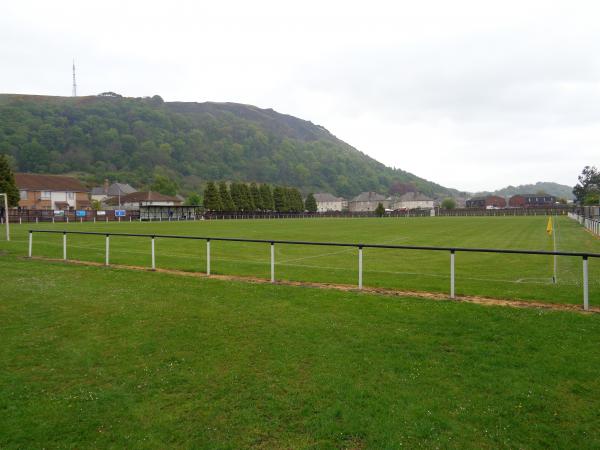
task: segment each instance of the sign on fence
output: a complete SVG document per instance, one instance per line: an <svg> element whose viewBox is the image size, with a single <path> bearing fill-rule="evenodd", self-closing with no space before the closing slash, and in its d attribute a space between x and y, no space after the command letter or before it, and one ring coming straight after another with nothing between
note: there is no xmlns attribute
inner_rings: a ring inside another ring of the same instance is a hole
<svg viewBox="0 0 600 450"><path fill-rule="evenodd" d="M99 216L104 216L106 215L106 211L96 211L96 215Z"/></svg>
<svg viewBox="0 0 600 450"><path fill-rule="evenodd" d="M125 217L126 215L126 210L115 210L115 217Z"/></svg>
<svg viewBox="0 0 600 450"><path fill-rule="evenodd" d="M76 216L79 217L86 217L86 211L82 210L77 210L76 212Z"/></svg>
<svg viewBox="0 0 600 450"><path fill-rule="evenodd" d="M60 210L54 210L54 215L57 216L64 216L64 211Z"/></svg>

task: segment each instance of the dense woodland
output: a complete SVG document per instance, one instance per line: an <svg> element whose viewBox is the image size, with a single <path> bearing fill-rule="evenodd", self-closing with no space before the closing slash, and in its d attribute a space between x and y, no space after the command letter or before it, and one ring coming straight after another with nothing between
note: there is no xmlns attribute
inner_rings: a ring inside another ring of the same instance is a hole
<svg viewBox="0 0 600 450"><path fill-rule="evenodd" d="M406 172L386 167L338 139L322 127L293 117L247 105L228 103L165 103L158 95L151 98L123 98L115 94L109 93L100 96L75 98L9 95L0 95L0 154L8 155L15 169L19 171L58 174L75 174L90 185L99 184L106 178L129 183L139 188L149 187L158 180L171 179L182 193L202 192L208 180L269 183L293 186L304 192L326 191L348 197L363 191L394 192L417 190L429 195L447 195L455 192Z"/></svg>

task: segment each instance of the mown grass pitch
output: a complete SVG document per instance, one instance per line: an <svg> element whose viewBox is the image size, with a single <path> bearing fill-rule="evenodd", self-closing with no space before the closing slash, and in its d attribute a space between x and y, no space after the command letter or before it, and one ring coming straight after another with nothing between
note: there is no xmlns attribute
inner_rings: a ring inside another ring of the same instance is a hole
<svg viewBox="0 0 600 450"><path fill-rule="evenodd" d="M380 296L319 289L254 284L25 260L7 254L0 256L1 291L0 318L0 448L578 448L600 448L600 353L598 349L600 316L568 312L552 312Z"/></svg>
<svg viewBox="0 0 600 450"><path fill-rule="evenodd" d="M147 223L47 224L13 226L14 240L7 249L25 255L27 250L26 230L32 228L190 235L201 236L363 243L502 248L513 249L553 250L552 240L546 233L547 217L466 217L350 219L246 220ZM552 257L545 256L459 253L456 257L456 291L458 295L476 295L512 299L525 299L578 304L582 303L582 261L578 257L558 257L558 284L552 284ZM448 252L364 249L364 285L418 291L449 292L449 256ZM357 250L335 247L317 247L276 245L276 278L289 280L352 284L357 283ZM269 245L212 241L211 269L213 273L256 276L270 278ZM158 267L204 272L206 266L205 242L160 239L156 242ZM577 223L565 217L556 218L558 250L600 252L600 241L589 234ZM150 239L113 237L111 241L111 263L150 266ZM81 236L69 235L68 240L68 258L102 262L104 258L104 238L100 236ZM34 255L62 258L62 235L34 234ZM597 306L600 301L600 260L590 258L590 303Z"/></svg>

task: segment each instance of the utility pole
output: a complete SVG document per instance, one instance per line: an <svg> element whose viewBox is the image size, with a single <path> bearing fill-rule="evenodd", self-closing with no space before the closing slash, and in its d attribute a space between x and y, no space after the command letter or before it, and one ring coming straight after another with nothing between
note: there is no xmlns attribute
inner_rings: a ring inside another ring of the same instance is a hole
<svg viewBox="0 0 600 450"><path fill-rule="evenodd" d="M75 97L77 96L77 89L75 71L75 66L74 61L73 59L72 74L72 96Z"/></svg>

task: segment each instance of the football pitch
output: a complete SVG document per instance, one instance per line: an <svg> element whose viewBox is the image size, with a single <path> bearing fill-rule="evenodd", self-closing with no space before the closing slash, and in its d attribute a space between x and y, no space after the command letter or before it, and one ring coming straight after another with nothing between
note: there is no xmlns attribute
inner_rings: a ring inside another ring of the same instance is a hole
<svg viewBox="0 0 600 450"><path fill-rule="evenodd" d="M264 220L233 220L180 222L88 223L15 225L11 251L25 255L27 251L27 229L40 229L223 237L374 244L540 250L553 250L553 240L546 232L547 217L470 217ZM557 282L553 283L553 256L457 252L456 258L456 295L462 295L578 304L582 304L582 262L580 257L557 257ZM363 286L413 291L448 293L450 288L450 252L365 248L363 258ZM279 243L275 248L276 280L305 281L352 285L358 282L357 248L285 245ZM268 244L211 241L211 273L270 278L270 249ZM156 240L156 263L159 268L198 272L206 271L206 242L161 238ZM577 223L565 217L555 219L556 250L600 253L600 241L588 233ZM110 260L112 264L151 266L150 238L113 236L110 242ZM68 235L68 259L104 263L105 242L103 236ZM62 259L62 234L34 234L33 255ZM591 257L589 261L590 305L597 306L600 301L600 260Z"/></svg>
<svg viewBox="0 0 600 450"><path fill-rule="evenodd" d="M26 258L28 225L14 225L12 242L0 241L0 448L204 448L208 449L271 448L367 449L374 448L596 448L600 446L599 314L512 308L334 290L263 284L115 268L69 264ZM269 239L537 249L550 250L545 217L499 218L353 219L37 225L38 229L174 234ZM551 284L552 266L549 257L457 253L457 293L581 303L581 258L559 258L558 285ZM365 284L447 293L449 254L395 250L365 251ZM276 245L277 278L335 283L356 283L356 249ZM269 245L213 241L213 272L269 278ZM204 271L205 242L157 239L157 267ZM151 263L149 238L112 237L111 262L147 266ZM559 250L598 252L599 242L572 220L557 219ZM68 258L104 262L104 237L68 235ZM62 258L62 234L34 234L33 255ZM598 264L590 259L590 304L598 305Z"/></svg>

